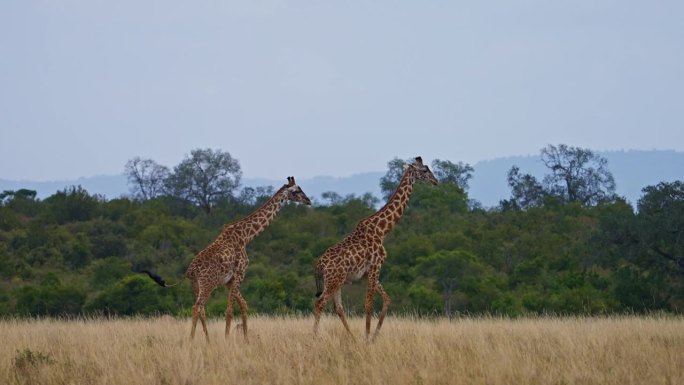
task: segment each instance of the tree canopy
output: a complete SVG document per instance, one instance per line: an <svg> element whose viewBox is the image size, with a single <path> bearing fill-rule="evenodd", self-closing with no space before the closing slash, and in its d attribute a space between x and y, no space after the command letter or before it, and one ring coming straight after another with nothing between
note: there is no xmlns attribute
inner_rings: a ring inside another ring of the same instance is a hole
<svg viewBox="0 0 684 385"><path fill-rule="evenodd" d="M613 201L618 198L615 193L615 182L612 174L608 169L606 159L597 155L590 150L561 144L557 146L549 145L541 150L541 158L548 171L541 183L531 174L521 174L520 169L514 165L508 172L507 181L511 189L511 198L502 202L502 207L509 208L527 209L541 206L549 199L562 203L571 203L576 202L584 206L595 206L603 202Z"/></svg>
<svg viewBox="0 0 684 385"><path fill-rule="evenodd" d="M684 182L677 181L645 186L636 208L621 199L610 197L610 185L597 184L604 192L599 202L593 189L578 188L572 196L592 198L572 200L566 190L555 190L549 179L567 187L564 179L551 178L541 182L515 170L508 175L512 198L495 209L472 208L464 184L473 172L464 164L441 161L432 168L451 170L439 186L416 186L403 218L386 239L387 258L380 277L393 302L391 312L451 317L460 314L497 314L513 316L532 314L598 314L663 311L681 313L684 308ZM0 200L0 315L47 316L82 314L134 315L168 314L187 316L194 300L187 280L172 288L160 288L137 271L154 270L170 282L180 281L190 260L219 234L225 224L249 214L273 194L273 188L226 188L227 199L211 199L208 210L197 201L173 196L167 190L152 198L126 197L108 200L72 185L41 201L32 190L4 191ZM248 246L250 262L242 292L252 312L274 314L308 314L311 310L315 286L313 262L329 247L351 231L359 220L375 212L378 199L369 194L344 196L330 191L322 203L309 207L286 205L270 226ZM350 313L362 313L364 284L353 284L344 294ZM225 310L225 290L217 290L207 305L208 315L222 317ZM396 158L390 162L384 180L390 182L404 162ZM592 157L584 156L573 165L590 166ZM574 176L594 175L575 169ZM230 187L238 181L230 173Z"/></svg>
<svg viewBox="0 0 684 385"><path fill-rule="evenodd" d="M153 159L143 159L139 157L135 157L126 163L124 172L131 187L131 197L134 199L146 200L156 198L164 193L166 182L170 174L168 167L157 164Z"/></svg>

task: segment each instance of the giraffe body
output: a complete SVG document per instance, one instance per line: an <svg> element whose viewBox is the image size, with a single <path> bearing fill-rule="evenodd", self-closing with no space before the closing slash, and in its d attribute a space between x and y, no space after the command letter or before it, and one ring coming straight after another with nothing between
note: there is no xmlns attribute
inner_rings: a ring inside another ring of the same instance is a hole
<svg viewBox="0 0 684 385"><path fill-rule="evenodd" d="M345 318L341 298L341 290L343 285L363 278L367 279L368 284L365 305L366 327L366 338L370 338L370 324L372 312L373 297L376 292L382 297L383 307L379 314L375 335L379 333L391 300L379 281L380 269L386 258L386 253L383 243L384 239L400 219L406 207L416 181L422 180L437 184L437 180L427 166L422 164L422 160L419 156L413 164L408 165L400 181L399 185L383 208L374 214L360 221L352 232L342 240L325 251L316 264L317 276L322 276L324 286L319 298L314 305L314 314L315 318L314 331L317 332L321 314L328 300L332 298L335 306L335 310L347 331L351 334L348 324Z"/></svg>
<svg viewBox="0 0 684 385"><path fill-rule="evenodd" d="M234 302L238 302L241 309L242 325L243 333L247 338L247 304L240 292L241 287L249 261L246 251L246 245L260 233L265 230L275 217L282 206L288 201L300 202L308 205L312 202L295 182L293 177L288 177L288 184L279 189L267 202L249 216L227 225L217 239L195 256L187 268L185 276L191 281L195 299L192 312L192 322L191 337L194 337L198 318L201 322L205 336L209 340L206 324L205 306L212 292L220 285L225 285L229 292L225 316L226 322L225 336L229 336Z"/></svg>

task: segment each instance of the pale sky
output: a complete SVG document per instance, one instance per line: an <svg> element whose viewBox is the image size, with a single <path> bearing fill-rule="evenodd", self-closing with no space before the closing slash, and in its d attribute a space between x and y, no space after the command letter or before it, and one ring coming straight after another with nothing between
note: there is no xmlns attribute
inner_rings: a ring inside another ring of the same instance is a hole
<svg viewBox="0 0 684 385"><path fill-rule="evenodd" d="M318 175L346 176L360 172L385 170L388 159L422 155L428 162L435 158L472 163L501 156L535 154L545 145L563 143L595 150L660 149L684 150L684 1L567 0L417 1L275 1L5 0L0 5L0 178L43 181L122 173L126 160L138 156L172 167L195 147L226 150L239 160L245 177L283 178L292 174L302 179Z"/></svg>

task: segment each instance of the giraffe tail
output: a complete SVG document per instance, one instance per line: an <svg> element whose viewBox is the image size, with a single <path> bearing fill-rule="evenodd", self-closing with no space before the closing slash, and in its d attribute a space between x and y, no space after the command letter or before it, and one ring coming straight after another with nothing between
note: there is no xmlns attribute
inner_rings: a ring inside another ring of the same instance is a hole
<svg viewBox="0 0 684 385"><path fill-rule="evenodd" d="M316 265L314 275L315 273L315 280L317 291L315 295L316 297L320 297L323 291L324 282L324 278L323 273L320 268Z"/></svg>
<svg viewBox="0 0 684 385"><path fill-rule="evenodd" d="M165 280L163 279L158 275L149 271L145 270L141 270L140 273L146 274L159 285L163 287L172 287L177 285L181 282L180 281L174 284L170 285L166 284Z"/></svg>

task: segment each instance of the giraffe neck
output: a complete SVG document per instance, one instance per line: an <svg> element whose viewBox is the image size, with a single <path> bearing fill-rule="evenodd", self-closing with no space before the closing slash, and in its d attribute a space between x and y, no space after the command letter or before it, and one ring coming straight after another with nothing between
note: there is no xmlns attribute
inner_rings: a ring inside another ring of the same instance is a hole
<svg viewBox="0 0 684 385"><path fill-rule="evenodd" d="M387 235L396 225L406 209L408 202L413 190L413 180L409 175L408 169L403 174L399 184L384 206L374 214L364 221L368 225L374 227L376 232L383 237Z"/></svg>
<svg viewBox="0 0 684 385"><path fill-rule="evenodd" d="M282 187L266 202L262 206L246 217L236 222L231 226L235 232L241 235L241 239L247 244L268 227L285 203L286 199L285 191L286 187Z"/></svg>

